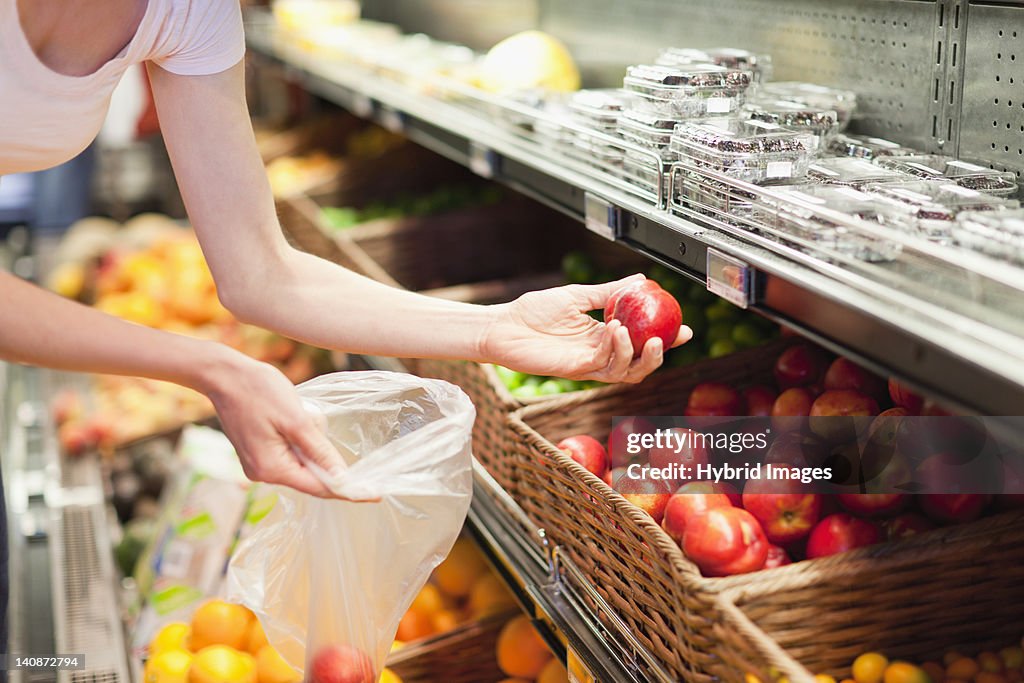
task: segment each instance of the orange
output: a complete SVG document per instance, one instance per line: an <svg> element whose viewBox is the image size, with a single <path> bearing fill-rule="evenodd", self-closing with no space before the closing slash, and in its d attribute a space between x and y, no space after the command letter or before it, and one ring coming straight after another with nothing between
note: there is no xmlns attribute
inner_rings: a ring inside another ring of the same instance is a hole
<svg viewBox="0 0 1024 683"><path fill-rule="evenodd" d="M160 652L169 649L180 649L187 650L190 633L190 629L189 625L181 622L172 622L162 627L150 642L149 647L149 656L153 657Z"/></svg>
<svg viewBox="0 0 1024 683"><path fill-rule="evenodd" d="M818 674L814 676L816 683L836 683L836 679L830 675L824 674Z"/></svg>
<svg viewBox="0 0 1024 683"><path fill-rule="evenodd" d="M512 608L516 606L515 598L501 579L491 572L488 572L478 578L472 587L469 599L469 607L472 614L476 617L480 617L498 613Z"/></svg>
<svg viewBox="0 0 1024 683"><path fill-rule="evenodd" d="M497 662L502 671L512 677L535 679L552 657L543 640L526 616L521 615L512 619L504 626L499 634L496 647Z"/></svg>
<svg viewBox="0 0 1024 683"><path fill-rule="evenodd" d="M888 665L888 659L879 653L869 652L861 655L856 658L852 666L852 674L856 683L882 683L885 670Z"/></svg>
<svg viewBox="0 0 1024 683"><path fill-rule="evenodd" d="M929 677L933 683L942 683L946 676L945 671L941 664L933 661L923 662L921 667Z"/></svg>
<svg viewBox="0 0 1024 683"><path fill-rule="evenodd" d="M994 673L999 673L1003 671L1004 667L1002 658L994 653L989 651L981 652L977 657L978 663L982 671Z"/></svg>
<svg viewBox="0 0 1024 683"><path fill-rule="evenodd" d="M947 666L960 659L964 659L964 655L961 654L955 651L950 651L945 653L943 657L943 663Z"/></svg>
<svg viewBox="0 0 1024 683"><path fill-rule="evenodd" d="M999 653L1001 658L1006 669L1020 669L1024 664L1024 649L1017 646L1003 648Z"/></svg>
<svg viewBox="0 0 1024 683"><path fill-rule="evenodd" d="M243 606L218 600L211 600L200 606L193 615L190 649L196 652L210 645L218 644L225 645L238 650L244 649L248 628L253 617L251 612Z"/></svg>
<svg viewBox="0 0 1024 683"><path fill-rule="evenodd" d="M397 639L406 642L417 640L434 634L435 630L430 616L415 610L410 609L405 614L400 621L396 635Z"/></svg>
<svg viewBox="0 0 1024 683"><path fill-rule="evenodd" d="M762 683L761 679L756 675L750 672L746 672L744 676L745 683Z"/></svg>
<svg viewBox="0 0 1024 683"><path fill-rule="evenodd" d="M431 620L432 626L435 633L444 633L453 630L458 626L459 620L457 616L454 612L447 610L443 610L433 614Z"/></svg>
<svg viewBox="0 0 1024 683"><path fill-rule="evenodd" d="M264 645L258 652L256 656L256 663L258 683L301 683L301 675L289 665L279 653L272 646Z"/></svg>
<svg viewBox="0 0 1024 683"><path fill-rule="evenodd" d="M559 660L552 658L543 668L537 678L536 683L568 683L568 673L566 668Z"/></svg>
<svg viewBox="0 0 1024 683"><path fill-rule="evenodd" d="M193 658L192 654L183 649L177 648L170 648L161 651L150 658L147 662L144 669L144 683L187 683L189 669Z"/></svg>
<svg viewBox="0 0 1024 683"><path fill-rule="evenodd" d="M218 644L206 647L195 654L189 672L188 683L258 683L256 660L249 653L240 652L227 646Z"/></svg>
<svg viewBox="0 0 1024 683"><path fill-rule="evenodd" d="M264 646L268 645L268 639L258 619L259 618L252 618L248 626L243 644L243 649L253 655L256 656Z"/></svg>
<svg viewBox="0 0 1024 683"><path fill-rule="evenodd" d="M853 679L847 678L848 679L844 679L839 683L856 683Z"/></svg>
<svg viewBox="0 0 1024 683"><path fill-rule="evenodd" d="M456 542L446 560L435 569L433 579L437 586L445 593L455 598L462 598L468 596L476 579L487 570L486 562L472 542L467 539L460 538Z"/></svg>
<svg viewBox="0 0 1024 683"><path fill-rule="evenodd" d="M931 683L929 678L923 669L910 663L903 661L894 661L885 668L884 675L884 683Z"/></svg>
<svg viewBox="0 0 1024 683"><path fill-rule="evenodd" d="M402 683L402 679L396 674L388 668L384 668L381 673L381 676L378 683Z"/></svg>
<svg viewBox="0 0 1024 683"><path fill-rule="evenodd" d="M970 680L979 672L980 668L977 662L970 658L963 657L948 664L945 673L945 677L966 680Z"/></svg>
<svg viewBox="0 0 1024 683"><path fill-rule="evenodd" d="M438 588L435 585L427 583L419 592L412 602L410 609L414 609L425 614L429 614L437 612L445 608L444 598Z"/></svg>

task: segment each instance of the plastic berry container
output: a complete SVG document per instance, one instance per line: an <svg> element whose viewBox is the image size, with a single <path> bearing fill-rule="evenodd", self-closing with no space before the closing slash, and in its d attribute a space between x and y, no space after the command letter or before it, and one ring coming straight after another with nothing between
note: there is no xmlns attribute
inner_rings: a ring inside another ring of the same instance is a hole
<svg viewBox="0 0 1024 683"><path fill-rule="evenodd" d="M885 156L909 156L921 153L916 150L902 146L898 143L881 138L840 133L830 138L826 144L826 152L838 156L853 157L867 159L872 159Z"/></svg>
<svg viewBox="0 0 1024 683"><path fill-rule="evenodd" d="M623 112L618 121L618 134L626 141L638 146L650 149L666 160L675 159L669 149L673 132L678 122L675 118L656 113L639 110L628 110Z"/></svg>
<svg viewBox="0 0 1024 683"><path fill-rule="evenodd" d="M568 101L569 109L578 120L593 128L606 132L615 132L620 114L628 107L631 98L627 92L621 89L601 89L597 90L582 90L572 94Z"/></svg>
<svg viewBox="0 0 1024 683"><path fill-rule="evenodd" d="M839 128L837 111L830 109L822 109L787 100L758 99L745 105L743 115L749 119L773 123L797 130L813 133L823 142L833 135L838 133Z"/></svg>
<svg viewBox="0 0 1024 683"><path fill-rule="evenodd" d="M838 185L860 188L868 184L894 182L909 182L915 177L903 172L882 167L864 159L849 157L836 157L817 160L808 167L807 174L808 178L814 182L823 184Z"/></svg>
<svg viewBox="0 0 1024 683"><path fill-rule="evenodd" d="M685 119L734 114L738 112L744 101L745 94L752 81L751 72L727 68L712 64L690 64L676 67L661 65L641 65L628 67L623 87L637 98L637 107L653 112L678 119Z"/></svg>
<svg viewBox="0 0 1024 683"><path fill-rule="evenodd" d="M714 64L723 67L751 72L753 83L759 83L771 80L772 70L772 61L770 55L754 53L743 49L724 47L703 49L670 47L662 50L656 60L656 64L668 66L679 66L700 63Z"/></svg>
<svg viewBox="0 0 1024 683"><path fill-rule="evenodd" d="M876 159L875 163L882 167L895 170L922 178L931 179L948 179L963 187L999 196L1011 196L1017 194L1018 188L1015 173L1001 171L941 155L920 155L904 157L888 157Z"/></svg>
<svg viewBox="0 0 1024 683"><path fill-rule="evenodd" d="M1002 211L964 212L959 215L953 226L953 238L956 244L964 248L984 254L994 258L1019 264L1024 264L1024 209Z"/></svg>
<svg viewBox="0 0 1024 683"><path fill-rule="evenodd" d="M780 182L799 180L804 176L817 148L817 140L813 135L793 131L776 124L752 120L717 119L703 122L684 122L677 125L669 148L677 158L751 183Z"/></svg>
<svg viewBox="0 0 1024 683"><path fill-rule="evenodd" d="M660 186L664 184L664 178L659 167L655 163L653 159L633 156L627 150L622 162L622 177L628 182L653 194L657 194Z"/></svg>
<svg viewBox="0 0 1024 683"><path fill-rule="evenodd" d="M778 81L761 84L760 94L767 97L798 102L808 106L829 110L833 110L837 113L840 130L845 130L856 109L857 101L856 92L832 88L810 83L791 81Z"/></svg>

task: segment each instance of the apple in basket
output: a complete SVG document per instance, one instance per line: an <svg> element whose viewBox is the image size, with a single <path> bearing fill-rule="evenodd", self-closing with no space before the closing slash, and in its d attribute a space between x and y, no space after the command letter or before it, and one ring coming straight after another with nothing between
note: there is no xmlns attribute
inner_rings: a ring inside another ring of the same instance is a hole
<svg viewBox="0 0 1024 683"><path fill-rule="evenodd" d="M694 514L703 512L713 507L732 507L733 505L728 496L723 493L714 491L714 482L689 482L681 487L668 500L664 514L662 525L667 534L680 544L686 529L687 520Z"/></svg>
<svg viewBox="0 0 1024 683"><path fill-rule="evenodd" d="M810 559L827 556L878 543L883 539L880 527L870 521L855 517L845 513L837 513L824 518L814 527L808 539L806 555Z"/></svg>
<svg viewBox="0 0 1024 683"><path fill-rule="evenodd" d="M588 435L576 435L564 439L557 443L557 448L565 453L571 458L597 477L603 477L608 467L608 457L604 447L598 440Z"/></svg>
<svg viewBox="0 0 1024 683"><path fill-rule="evenodd" d="M792 387L811 387L813 394L820 390L820 386L829 365L828 357L821 349L805 345L795 345L782 352L776 362L774 370L774 374L780 390L785 390Z"/></svg>
<svg viewBox="0 0 1024 683"><path fill-rule="evenodd" d="M362 651L352 646L336 644L322 647L317 653L310 664L310 683L374 683L376 679L370 658Z"/></svg>
<svg viewBox="0 0 1024 683"><path fill-rule="evenodd" d="M606 323L616 319L628 330L635 358L640 356L644 347L648 340L656 337L662 339L662 350L668 350L676 340L682 321L682 312L677 300L652 279L646 279L626 286L611 295L605 304L604 315Z"/></svg>
<svg viewBox="0 0 1024 683"><path fill-rule="evenodd" d="M769 544L759 523L747 510L731 507L715 507L693 515L687 521L682 546L683 552L708 576L725 576L746 573L762 569L767 561Z"/></svg>
<svg viewBox="0 0 1024 683"><path fill-rule="evenodd" d="M788 479L750 479L743 492L743 507L758 520L768 540L774 544L787 545L806 537L819 519L821 508L821 497L809 491L807 486L798 480Z"/></svg>

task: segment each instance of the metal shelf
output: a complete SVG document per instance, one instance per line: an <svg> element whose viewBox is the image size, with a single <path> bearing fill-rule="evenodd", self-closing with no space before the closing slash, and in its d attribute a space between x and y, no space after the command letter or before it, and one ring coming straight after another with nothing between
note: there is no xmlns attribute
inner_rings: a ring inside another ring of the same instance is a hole
<svg viewBox="0 0 1024 683"><path fill-rule="evenodd" d="M706 254L709 247L748 263L753 275L752 310L793 328L812 339L883 374L889 374L962 410L993 415L1019 415L1024 407L1024 344L983 321L957 317L907 292L896 291L865 280L856 286L825 262L809 263L728 233L707 222L682 218L630 193L604 176L551 155L543 145L516 135L483 114L419 92L355 66L314 57L274 39L268 14L252 14L247 37L250 52L282 69L286 77L304 86L308 91L403 134L419 144L513 188L588 224L585 205L588 196L608 205L618 219L611 229L616 240L679 272L702 282L706 279Z"/></svg>

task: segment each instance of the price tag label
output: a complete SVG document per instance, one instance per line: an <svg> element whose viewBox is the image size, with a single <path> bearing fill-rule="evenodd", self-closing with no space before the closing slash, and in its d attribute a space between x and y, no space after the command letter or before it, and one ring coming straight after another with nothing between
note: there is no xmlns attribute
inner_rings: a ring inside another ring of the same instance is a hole
<svg viewBox="0 0 1024 683"><path fill-rule="evenodd" d="M351 108L353 114L362 118L367 118L371 116L373 112L373 101L367 96L360 93L354 93Z"/></svg>
<svg viewBox="0 0 1024 683"><path fill-rule="evenodd" d="M405 125L404 114L396 110L389 108L382 108L381 113L381 124L384 128L393 133L400 134L404 132Z"/></svg>
<svg viewBox="0 0 1024 683"><path fill-rule="evenodd" d="M707 113L728 113L732 108L733 101L731 98L719 97L713 97L707 99L706 103Z"/></svg>
<svg viewBox="0 0 1024 683"><path fill-rule="evenodd" d="M615 240L621 214L620 209L604 199L586 192L584 199L584 209L585 225L587 229L611 241Z"/></svg>
<svg viewBox="0 0 1024 683"><path fill-rule="evenodd" d="M470 142L469 153L469 169L483 178L492 179L495 175L498 165L499 158L497 153L483 145L475 142Z"/></svg>
<svg viewBox="0 0 1024 683"><path fill-rule="evenodd" d="M707 251L706 287L709 292L713 293L742 308L747 308L749 304L752 278L752 271L748 264L709 247Z"/></svg>
<svg viewBox="0 0 1024 683"><path fill-rule="evenodd" d="M786 161L776 161L767 163L766 174L768 178L788 178L792 176L792 170L793 166L792 162Z"/></svg>

